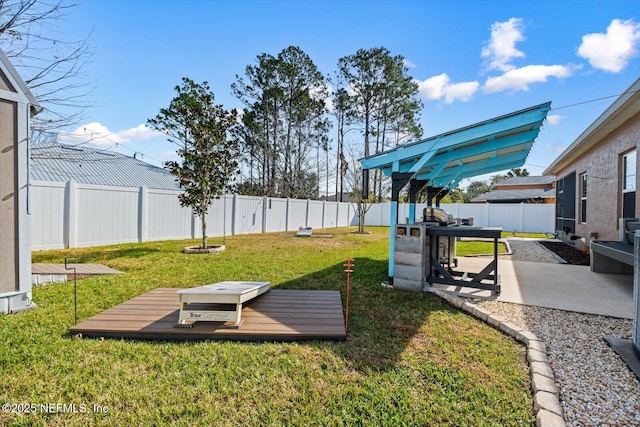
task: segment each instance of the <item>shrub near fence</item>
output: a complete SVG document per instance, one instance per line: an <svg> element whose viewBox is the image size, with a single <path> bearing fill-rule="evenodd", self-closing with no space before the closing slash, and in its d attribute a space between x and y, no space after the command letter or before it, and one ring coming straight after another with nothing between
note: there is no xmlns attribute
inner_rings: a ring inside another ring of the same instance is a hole
<svg viewBox="0 0 640 427"><path fill-rule="evenodd" d="M32 249L36 250L94 246L120 243L180 239L199 238L201 234L200 219L194 215L192 209L181 207L177 197L180 191L160 190L145 188L116 187L79 184L73 181L62 183L34 181L30 184L29 208L32 226ZM341 227L351 225L354 217L353 207L348 203L256 197L236 195L226 195L213 203L207 216L208 235L212 237L227 235L287 231L297 230L301 226L319 228Z"/></svg>

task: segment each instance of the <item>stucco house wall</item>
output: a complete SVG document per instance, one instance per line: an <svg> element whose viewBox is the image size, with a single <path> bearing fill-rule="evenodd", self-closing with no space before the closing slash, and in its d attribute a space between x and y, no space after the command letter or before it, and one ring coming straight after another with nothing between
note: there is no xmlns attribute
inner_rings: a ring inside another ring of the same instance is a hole
<svg viewBox="0 0 640 427"><path fill-rule="evenodd" d="M31 246L30 223L28 208L28 150L29 118L40 110L37 102L4 53L0 49L0 225L0 313L11 313L35 307L31 297Z"/></svg>
<svg viewBox="0 0 640 427"><path fill-rule="evenodd" d="M581 222L581 216L579 211L581 207L581 194L579 190L575 191L576 221L576 229L575 234L582 237L587 237L595 232L599 240L618 240L619 235L618 220L622 215L622 156L632 150L639 148L640 138L640 114L636 114L632 120L624 124L565 168L558 170L557 175L560 179L572 172L576 172L577 177L585 173L587 174L587 198L586 223ZM639 216L640 198L640 192L636 191L636 210L635 217ZM636 177L638 177L638 167L640 163L636 162ZM579 179L576 179L576 186L580 185ZM639 182L636 178L636 189Z"/></svg>
<svg viewBox="0 0 640 427"><path fill-rule="evenodd" d="M559 181L575 172L575 235L589 240L620 240L619 220L623 215L623 202L622 198L624 174L623 157L631 152L640 148L640 96L637 91L640 87L640 78L622 95L569 147L543 173L556 175L557 188L561 187ZM636 150L635 187L635 217L640 216L640 191L638 187L639 167ZM586 221L582 221L582 190L581 175L586 174L587 191L586 200ZM555 203L562 203L559 194Z"/></svg>

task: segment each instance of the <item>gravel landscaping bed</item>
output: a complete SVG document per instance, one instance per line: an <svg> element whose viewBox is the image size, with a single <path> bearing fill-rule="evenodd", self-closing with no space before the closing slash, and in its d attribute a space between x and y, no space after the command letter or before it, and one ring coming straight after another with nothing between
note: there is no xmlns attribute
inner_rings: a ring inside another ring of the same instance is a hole
<svg viewBox="0 0 640 427"><path fill-rule="evenodd" d="M631 335L632 321L630 320L494 301L474 300L474 304L498 316L502 316L510 322L533 333L546 343L548 359L554 374L564 418L568 426L640 426L640 381L602 337L608 335L628 339ZM509 238L509 243L513 252L511 259L515 261L546 262L559 263L557 257L534 240Z"/></svg>
<svg viewBox="0 0 640 427"><path fill-rule="evenodd" d="M629 339L631 332L631 320L613 318L495 301L475 300L475 304L533 333L545 341L547 348L547 356L554 373L564 418L568 426L640 426L640 382L635 375L608 345L602 337L609 335Z"/></svg>

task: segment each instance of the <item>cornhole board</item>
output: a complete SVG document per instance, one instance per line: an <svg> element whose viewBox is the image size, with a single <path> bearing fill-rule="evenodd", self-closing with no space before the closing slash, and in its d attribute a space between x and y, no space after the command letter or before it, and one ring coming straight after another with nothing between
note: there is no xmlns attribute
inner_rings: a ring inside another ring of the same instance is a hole
<svg viewBox="0 0 640 427"><path fill-rule="evenodd" d="M296 236L301 237L310 237L312 234L312 227L300 227L296 235Z"/></svg>
<svg viewBox="0 0 640 427"><path fill-rule="evenodd" d="M241 315L243 302L244 303L270 290L270 282L225 281L194 288L184 289L177 291L180 304L179 320L177 327L190 327L193 323L205 321L214 322L227 322L221 327L230 328L239 328L242 323ZM224 304L235 305L235 310L219 310L218 304Z"/></svg>

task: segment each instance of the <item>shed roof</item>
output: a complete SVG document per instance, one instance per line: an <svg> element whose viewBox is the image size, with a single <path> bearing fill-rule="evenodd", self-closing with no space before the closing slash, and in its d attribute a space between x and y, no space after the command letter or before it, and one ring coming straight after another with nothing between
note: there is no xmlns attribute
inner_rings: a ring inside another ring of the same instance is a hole
<svg viewBox="0 0 640 427"><path fill-rule="evenodd" d="M550 102L542 104L432 137L385 152L370 156L360 160L363 169L381 169L388 177L394 172L411 173L414 179L429 181L428 185L434 187L453 188L461 179L493 172L522 166L526 159L547 113L550 109Z"/></svg>
<svg viewBox="0 0 640 427"><path fill-rule="evenodd" d="M545 175L555 175L570 164L620 126L628 120L640 112L640 78L639 78L621 95L588 127L582 133L570 146L565 149L543 173Z"/></svg>
<svg viewBox="0 0 640 427"><path fill-rule="evenodd" d="M121 154L92 148L75 146L56 143L40 143L30 145L30 179L35 180L61 182L73 181L85 184L130 187L144 187L156 189L179 190L180 188L174 177L166 170Z"/></svg>
<svg viewBox="0 0 640 427"><path fill-rule="evenodd" d="M7 76L10 79L13 86L17 86L16 90L20 90L27 99L30 105L32 115L38 114L42 109L42 108L35 97L32 93L11 62L4 51L0 48L0 65Z"/></svg>

